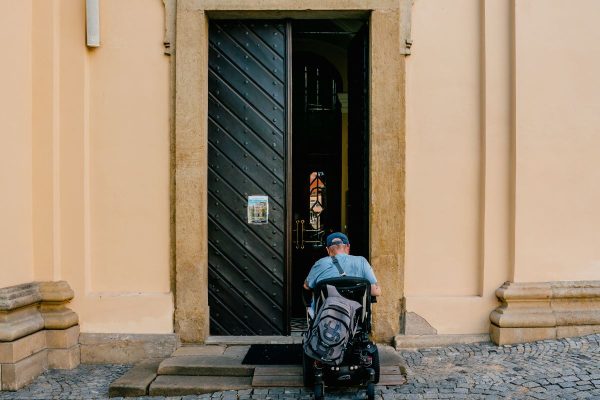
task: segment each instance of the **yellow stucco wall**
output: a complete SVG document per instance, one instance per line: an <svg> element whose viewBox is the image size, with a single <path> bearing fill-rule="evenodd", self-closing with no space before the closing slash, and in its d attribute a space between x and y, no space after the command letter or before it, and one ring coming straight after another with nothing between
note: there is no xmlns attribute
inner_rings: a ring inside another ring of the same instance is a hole
<svg viewBox="0 0 600 400"><path fill-rule="evenodd" d="M515 79L516 83L515 104L516 153L515 158L516 179L515 188L515 281L578 280L600 279L600 144L600 54L597 43L600 39L600 26L595 17L600 11L600 4L593 0L561 1L557 0L543 1L517 2L515 25Z"/></svg>
<svg viewBox="0 0 600 400"><path fill-rule="evenodd" d="M1 1L0 6L0 35L7 39L3 51L2 63L0 63L0 230L0 286L7 286L33 280L32 223L32 124L31 39L31 1Z"/></svg>
<svg viewBox="0 0 600 400"><path fill-rule="evenodd" d="M173 302L170 291L169 240L169 57L163 54L164 8L161 1L134 0L125 2L114 0L101 0L101 48L89 50L85 47L85 2L77 0L49 1L4 1L0 3L2 37L10 37L7 62L0 66L3 92L0 96L2 142L0 159L4 194L0 232L2 272L0 287L35 280L67 280L76 292L72 307L79 315L83 332L171 333Z"/></svg>
<svg viewBox="0 0 600 400"><path fill-rule="evenodd" d="M406 281L407 310L423 316L439 333L484 333L489 329L489 310L495 303L494 290L507 279L521 282L600 279L600 208L600 160L597 150L600 145L598 103L600 96L600 53L593 51L600 36L600 26L593 21L600 10L600 3L590 0L522 0L514 2L499 0L456 0L450 1L416 0L413 7L412 54L407 61L407 178Z"/></svg>
<svg viewBox="0 0 600 400"><path fill-rule="evenodd" d="M489 312L497 305L494 292L505 280L535 281L600 279L600 157L600 115L597 111L600 100L600 55L595 50L600 38L600 27L594 19L600 11L597 0L414 0L412 22L413 53L406 59L406 228L405 277L406 309L424 317L440 333L487 333ZM90 50L85 47L85 2L78 0L4 0L0 2L0 33L6 38L0 72L0 222L0 287L36 280L66 279L75 290L73 309L79 313L83 332L118 332L171 333L173 305L169 273L169 58L163 54L164 8L161 0L101 0L101 48Z"/></svg>

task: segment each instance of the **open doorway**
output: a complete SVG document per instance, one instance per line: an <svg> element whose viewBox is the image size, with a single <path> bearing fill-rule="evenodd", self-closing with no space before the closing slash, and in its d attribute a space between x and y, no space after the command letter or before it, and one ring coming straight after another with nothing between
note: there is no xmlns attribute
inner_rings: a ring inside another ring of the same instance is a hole
<svg viewBox="0 0 600 400"><path fill-rule="evenodd" d="M207 176L208 252L208 300L210 311L210 333L214 335L283 335L300 328L305 315L302 299L302 284L314 262L325 255L325 237L332 231L347 232L351 242L351 253L369 258L369 206L368 23L364 20L329 20L212 20L209 27L208 82L208 171Z"/></svg>
<svg viewBox="0 0 600 400"><path fill-rule="evenodd" d="M305 311L302 299L302 285L312 265L320 258L326 256L325 239L330 232L340 231L348 234L351 244L351 253L369 258L369 226L368 221L369 191L368 38L368 22L361 20L307 20L292 22L292 208L292 243L289 280L291 298L290 305L290 329L292 333L305 330Z"/></svg>

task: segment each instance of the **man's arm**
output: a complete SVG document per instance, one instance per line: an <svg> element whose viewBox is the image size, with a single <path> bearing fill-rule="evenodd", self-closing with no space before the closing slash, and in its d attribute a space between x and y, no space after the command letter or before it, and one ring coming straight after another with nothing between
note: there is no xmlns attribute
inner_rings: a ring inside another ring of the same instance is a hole
<svg viewBox="0 0 600 400"><path fill-rule="evenodd" d="M379 286L372 267L364 257L360 257L362 258L363 276L366 279L371 283L371 296L381 296L381 287Z"/></svg>
<svg viewBox="0 0 600 400"><path fill-rule="evenodd" d="M371 285L371 296L380 296L381 294L381 287L376 283Z"/></svg>

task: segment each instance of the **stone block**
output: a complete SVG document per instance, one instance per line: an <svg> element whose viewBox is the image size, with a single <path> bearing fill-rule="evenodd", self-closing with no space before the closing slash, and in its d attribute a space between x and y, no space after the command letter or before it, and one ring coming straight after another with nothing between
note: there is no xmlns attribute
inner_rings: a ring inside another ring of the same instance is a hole
<svg viewBox="0 0 600 400"><path fill-rule="evenodd" d="M247 376L241 377L237 376L233 377L229 376L161 376L159 375L150 386L149 391L149 396L180 396L218 392L228 390L234 390L251 389L252 376Z"/></svg>
<svg viewBox="0 0 600 400"><path fill-rule="evenodd" d="M257 367L252 380L252 387L304 387L302 367L300 366L278 365L279 366Z"/></svg>
<svg viewBox="0 0 600 400"><path fill-rule="evenodd" d="M47 345L44 331L39 331L11 342L0 342L0 363L4 364L15 363L45 349Z"/></svg>
<svg viewBox="0 0 600 400"><path fill-rule="evenodd" d="M440 335L397 335L394 339L394 347L398 350L408 348L421 348L440 347L458 344L467 344L485 342L490 342L490 334L442 334Z"/></svg>
<svg viewBox="0 0 600 400"><path fill-rule="evenodd" d="M252 384L253 387L302 387L304 386L302 373L298 375L256 375L253 377Z"/></svg>
<svg viewBox="0 0 600 400"><path fill-rule="evenodd" d="M226 346L210 345L207 346L183 346L177 349L173 354L174 357L180 356L184 356L217 355L221 355L225 352Z"/></svg>
<svg viewBox="0 0 600 400"><path fill-rule="evenodd" d="M67 329L55 330L45 330L46 336L46 340L47 348L52 349L63 349L70 348L79 343L80 325L76 325Z"/></svg>
<svg viewBox="0 0 600 400"><path fill-rule="evenodd" d="M492 324L490 330L490 337L493 342L499 345L522 343L530 342L549 339L556 339L556 327L539 327L527 328L523 327L515 328L511 327L503 328Z"/></svg>
<svg viewBox="0 0 600 400"><path fill-rule="evenodd" d="M576 326L561 326L557 327L556 332L556 338L563 338L588 335L600 333L600 325L580 325Z"/></svg>
<svg viewBox="0 0 600 400"><path fill-rule="evenodd" d="M250 348L250 346L228 346L224 352L223 354L228 357L243 360Z"/></svg>
<svg viewBox="0 0 600 400"><path fill-rule="evenodd" d="M41 300L46 303L65 303L73 299L74 295L74 292L66 281L48 281L46 282L38 282L39 290L41 296Z"/></svg>
<svg viewBox="0 0 600 400"><path fill-rule="evenodd" d="M0 342L8 342L16 340L43 329L44 325L44 321L38 309L37 304L33 304L25 307L9 311L0 311Z"/></svg>
<svg viewBox="0 0 600 400"><path fill-rule="evenodd" d="M13 310L33 304L37 303L42 299L39 290L39 285L34 282L2 288L0 290L0 312Z"/></svg>
<svg viewBox="0 0 600 400"><path fill-rule="evenodd" d="M78 324L78 315L66 307L66 304L74 297L74 293L66 281L56 281L54 282L39 282L39 289L41 297L40 312L44 320L46 329L66 329Z"/></svg>
<svg viewBox="0 0 600 400"><path fill-rule="evenodd" d="M377 346L379 353L379 358L381 367L388 366L395 366L404 365L404 361L400 355L395 349L394 347L388 345L378 344Z"/></svg>
<svg viewBox="0 0 600 400"><path fill-rule="evenodd" d="M109 397L131 397L144 396L148 394L148 389L152 381L156 378L158 367L162 359L150 359L141 361L121 377L114 381L109 388Z"/></svg>
<svg viewBox="0 0 600 400"><path fill-rule="evenodd" d="M78 317L76 313L62 305L47 304L43 303L40 306L40 312L44 321L44 325L45 329L53 330L56 329L66 329L78 324Z"/></svg>
<svg viewBox="0 0 600 400"><path fill-rule="evenodd" d="M72 369L77 367L80 363L80 348L79 343L69 348L63 349L48 349L48 367L52 369Z"/></svg>
<svg viewBox="0 0 600 400"><path fill-rule="evenodd" d="M302 344L302 336L209 336L203 343L207 345L220 345L233 346L242 345L265 344Z"/></svg>
<svg viewBox="0 0 600 400"><path fill-rule="evenodd" d="M79 337L81 348L81 362L84 364L129 364L136 363L148 358L165 358L170 356L178 346L178 338L176 334L115 334L93 333L81 333Z"/></svg>
<svg viewBox="0 0 600 400"><path fill-rule="evenodd" d="M165 359L160 365L158 371L158 375L177 375L218 376L251 376L254 372L254 366L241 364L241 359L222 356L183 356L179 357L173 357Z"/></svg>
<svg viewBox="0 0 600 400"><path fill-rule="evenodd" d="M7 364L2 364L1 371L2 390L16 391L33 381L36 377L48 368L47 350L43 350L15 363Z"/></svg>

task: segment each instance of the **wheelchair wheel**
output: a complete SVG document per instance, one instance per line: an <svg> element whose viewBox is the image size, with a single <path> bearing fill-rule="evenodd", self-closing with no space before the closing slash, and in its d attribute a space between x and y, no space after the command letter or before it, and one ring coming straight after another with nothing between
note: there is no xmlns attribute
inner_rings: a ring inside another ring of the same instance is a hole
<svg viewBox="0 0 600 400"><path fill-rule="evenodd" d="M380 363L379 352L377 347L375 351L372 355L372 362L371 369L372 367L375 373L375 377L373 383L376 384L379 382L380 376Z"/></svg>
<svg viewBox="0 0 600 400"><path fill-rule="evenodd" d="M375 384L371 382L370 381L367 385L366 393L367 395L367 399L370 400L374 400L375 396Z"/></svg>
<svg viewBox="0 0 600 400"><path fill-rule="evenodd" d="M314 387L314 399L317 400L322 400L324 397L324 384L322 383L318 384L315 384Z"/></svg>
<svg viewBox="0 0 600 400"><path fill-rule="evenodd" d="M303 352L303 382L305 387L309 387L313 385L314 383L314 366L313 368L314 361L313 359L309 357Z"/></svg>

